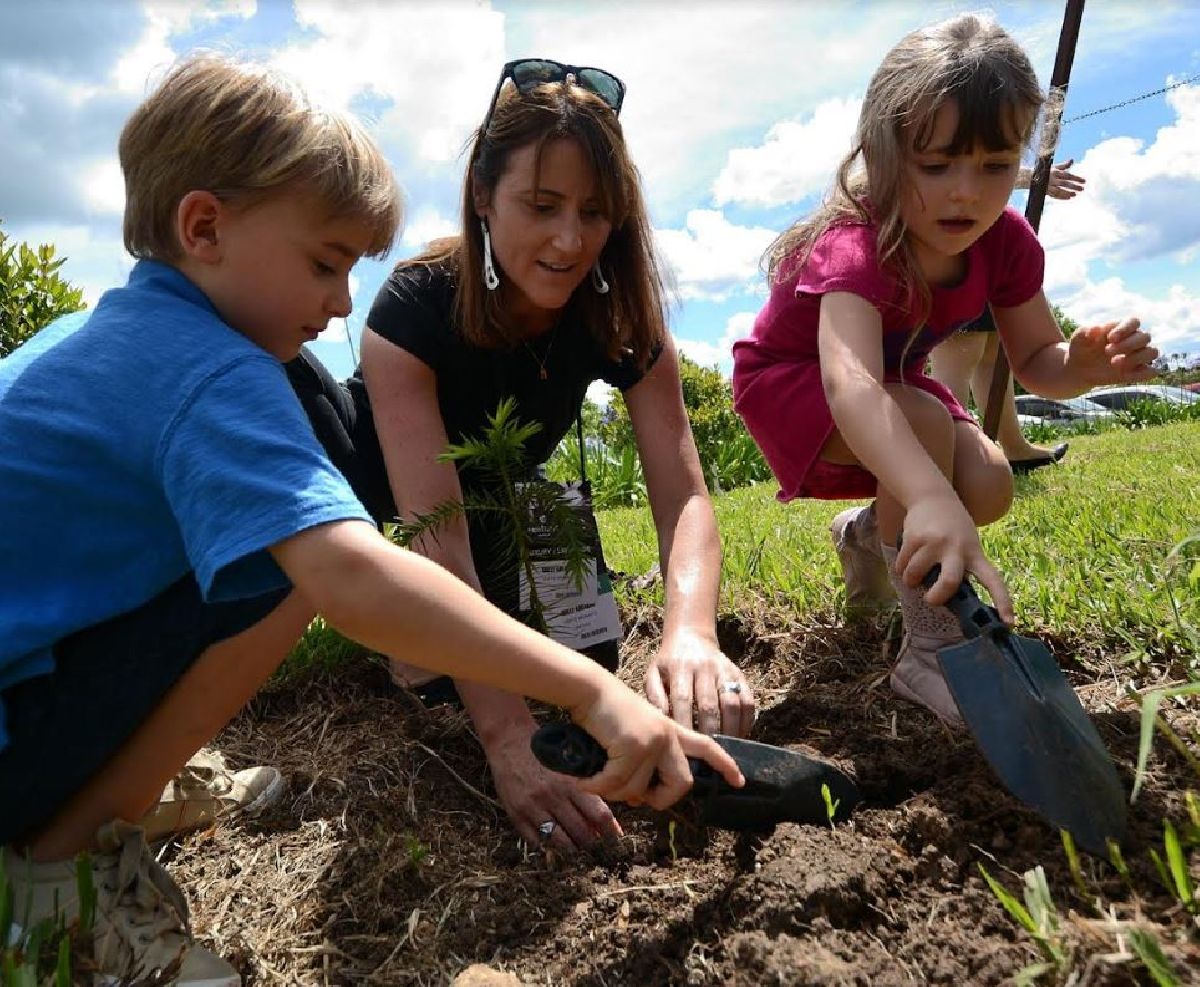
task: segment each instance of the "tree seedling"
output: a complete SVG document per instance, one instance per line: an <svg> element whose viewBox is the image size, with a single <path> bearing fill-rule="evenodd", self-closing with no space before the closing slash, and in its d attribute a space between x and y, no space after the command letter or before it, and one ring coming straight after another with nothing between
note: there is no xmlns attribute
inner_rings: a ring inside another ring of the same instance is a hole
<svg viewBox="0 0 1200 987"><path fill-rule="evenodd" d="M834 821L841 799L833 799L828 784L822 783L820 787L821 796L824 803L828 822L831 829L834 828Z"/></svg>
<svg viewBox="0 0 1200 987"><path fill-rule="evenodd" d="M529 470L524 447L530 438L541 430L541 423L522 423L515 413L515 399L505 398L498 406L480 435L451 445L438 457L439 461L455 463L482 481L465 493L462 501L449 500L435 506L433 510L397 524L393 537L401 545L408 546L427 535L436 539L438 529L455 518L468 514L485 515L496 522L493 547L501 564L523 571L529 588L528 624L543 634L548 632L546 609L537 592L529 519L538 519L540 529L549 533L556 554L562 558L568 577L581 588L593 555L593 534L583 516L563 500L558 484L521 481Z"/></svg>

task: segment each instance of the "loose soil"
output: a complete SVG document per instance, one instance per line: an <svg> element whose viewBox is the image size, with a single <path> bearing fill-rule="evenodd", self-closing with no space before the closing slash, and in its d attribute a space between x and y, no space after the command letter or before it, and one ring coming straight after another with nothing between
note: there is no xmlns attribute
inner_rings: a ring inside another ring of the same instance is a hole
<svg viewBox="0 0 1200 987"><path fill-rule="evenodd" d="M233 766L270 762L287 773L291 794L261 819L229 821L168 847L165 859L189 895L198 938L237 964L248 984L446 984L472 963L487 964L532 985L996 984L1043 957L984 884L978 864L1019 894L1021 873L1043 864L1063 923L1061 938L1085 984L1146 983L1122 942L1074 889L1058 834L1002 790L971 742L891 694L885 676L894 642L885 628L754 626L726 619L721 626L723 647L744 668L761 698L754 738L831 758L857 779L866 797L850 824L835 828L783 824L766 838L698 829L683 810L664 815L619 807L625 839L570 857L547 854L521 844L494 798L484 760L465 714L448 706L428 711L390 685L381 660L362 657L330 677L267 689L215 743ZM1196 780L1162 739L1156 741L1149 781L1133 807L1125 853L1138 894L1134 897L1111 866L1084 859L1085 880L1113 906L1111 917L1152 928L1184 982L1200 982L1196 928L1156 879L1147 849L1162 851L1162 819L1185 816L1181 787ZM1130 785L1137 751L1138 710L1103 657L1050 641ZM656 633L653 618L627 618L625 680L637 684ZM1200 725L1196 711L1177 706L1167 718L1190 737Z"/></svg>

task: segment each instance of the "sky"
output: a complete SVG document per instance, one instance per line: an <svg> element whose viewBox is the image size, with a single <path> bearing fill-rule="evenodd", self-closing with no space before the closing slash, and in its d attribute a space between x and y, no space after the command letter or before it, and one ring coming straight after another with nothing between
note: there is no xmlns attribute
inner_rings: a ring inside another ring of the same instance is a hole
<svg viewBox="0 0 1200 987"><path fill-rule="evenodd" d="M354 312L328 329L314 349L337 376L348 375L370 303L392 264L434 237L456 231L465 139L483 116L503 62L532 55L609 69L629 86L620 120L645 187L657 244L676 285L670 323L681 350L703 364L730 371L729 345L748 331L766 295L760 255L775 235L816 206L850 143L862 94L882 55L907 31L979 5L955 2L836 2L829 0L705 0L457 2L453 0L0 0L0 223L13 240L54 244L67 260L61 272L93 304L103 291L124 281L133 263L121 244L122 182L115 149L122 122L177 58L198 47L274 64L299 80L318 101L359 114L384 149L406 193L407 225L389 259L361 261L353 273ZM1200 356L1200 5L1188 0L1093 0L1085 7L1056 161L1072 157L1088 188L1072 202L1047 201L1039 233L1047 251L1046 294L1072 318L1086 325L1137 314L1164 352ZM1064 4L1041 0L986 7L1027 50L1044 86L1049 84ZM1084 116L1141 95L1167 89L1125 106Z"/></svg>

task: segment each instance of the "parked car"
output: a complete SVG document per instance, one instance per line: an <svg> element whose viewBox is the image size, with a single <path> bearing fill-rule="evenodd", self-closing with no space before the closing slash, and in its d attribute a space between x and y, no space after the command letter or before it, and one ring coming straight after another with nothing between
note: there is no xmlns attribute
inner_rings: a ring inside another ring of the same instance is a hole
<svg viewBox="0 0 1200 987"><path fill-rule="evenodd" d="M1111 411L1120 411L1139 401L1158 401L1179 405L1190 404L1200 401L1200 393L1191 392L1179 386L1155 384L1139 384L1134 385L1107 387L1091 391L1085 396L1088 400L1101 405Z"/></svg>
<svg viewBox="0 0 1200 987"><path fill-rule="evenodd" d="M1108 417L1112 414L1107 408L1084 397L1078 397L1066 399L1051 399L1032 394L1023 394L1015 396L1015 407L1019 417L1035 419L1047 424L1060 424Z"/></svg>

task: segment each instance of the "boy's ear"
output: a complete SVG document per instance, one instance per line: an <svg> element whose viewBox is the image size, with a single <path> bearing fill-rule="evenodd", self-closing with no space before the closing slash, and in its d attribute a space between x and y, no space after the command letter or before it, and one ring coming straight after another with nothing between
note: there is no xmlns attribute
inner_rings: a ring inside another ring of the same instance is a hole
<svg viewBox="0 0 1200 987"><path fill-rule="evenodd" d="M226 211L224 204L210 191L192 190L185 194L178 204L176 216L176 236L184 256L205 263L217 263L221 258L220 232L221 222Z"/></svg>

